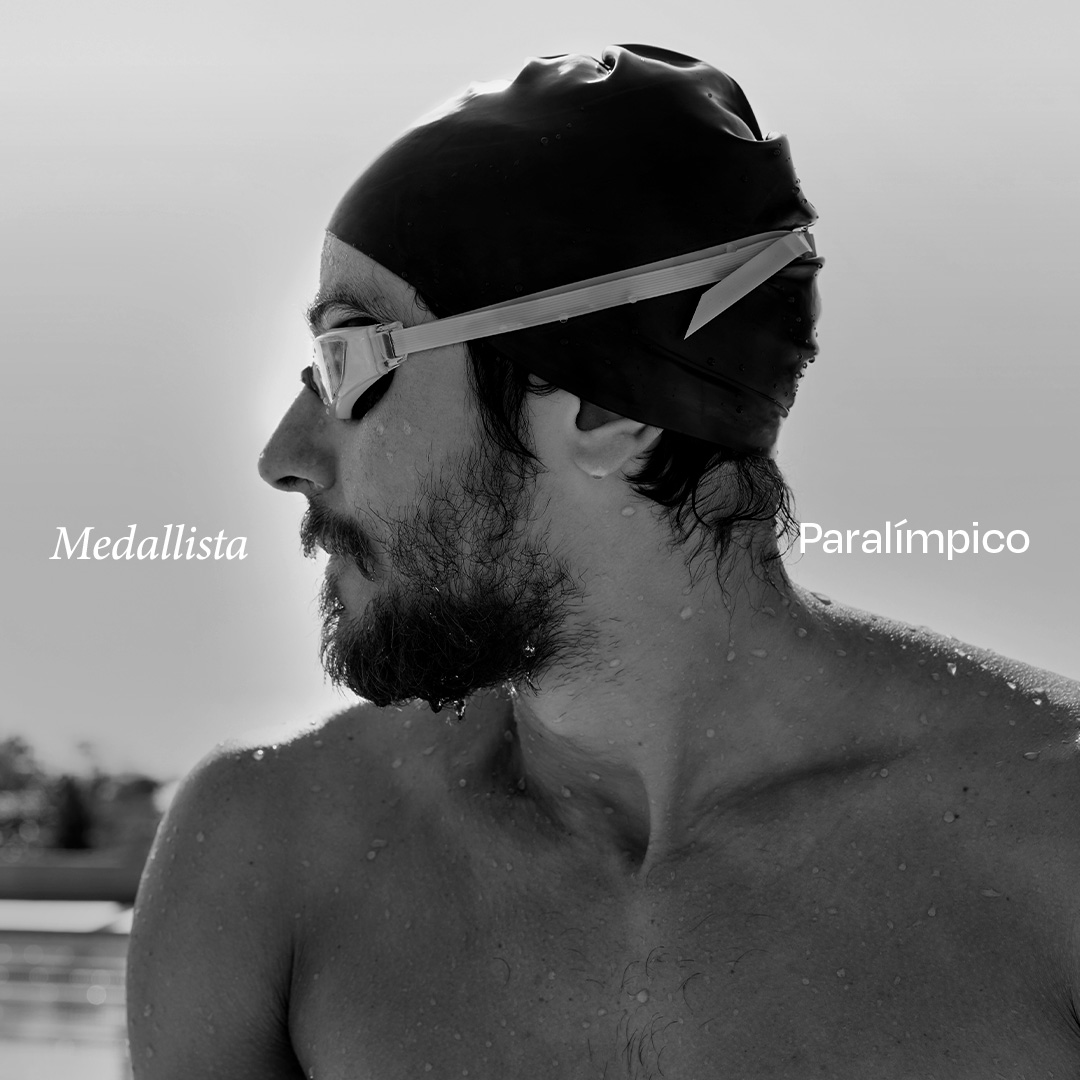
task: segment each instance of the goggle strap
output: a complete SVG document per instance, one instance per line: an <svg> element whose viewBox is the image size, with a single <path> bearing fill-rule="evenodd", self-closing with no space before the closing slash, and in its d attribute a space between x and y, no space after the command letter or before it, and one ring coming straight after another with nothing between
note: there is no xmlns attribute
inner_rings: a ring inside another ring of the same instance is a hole
<svg viewBox="0 0 1080 1080"><path fill-rule="evenodd" d="M816 254L811 238L805 233L790 233L783 238L772 243L724 277L721 281L702 295L683 339L690 336L795 259L806 253Z"/></svg>
<svg viewBox="0 0 1080 1080"><path fill-rule="evenodd" d="M686 335L688 336L800 255L815 253L813 239L806 230L764 233L611 274L600 276L462 314L401 329L393 328L387 335L396 360L416 352L545 324L718 282L717 286L702 297Z"/></svg>

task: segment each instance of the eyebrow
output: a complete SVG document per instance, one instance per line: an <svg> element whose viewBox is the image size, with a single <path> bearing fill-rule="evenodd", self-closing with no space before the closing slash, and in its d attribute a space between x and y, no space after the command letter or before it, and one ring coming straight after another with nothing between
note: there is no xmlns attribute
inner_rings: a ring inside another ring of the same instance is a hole
<svg viewBox="0 0 1080 1080"><path fill-rule="evenodd" d="M370 317L382 323L400 321L399 316L393 312L382 296L370 290L343 285L339 285L319 293L307 307L304 314L309 329L314 337L327 329L328 316L333 312L340 318Z"/></svg>

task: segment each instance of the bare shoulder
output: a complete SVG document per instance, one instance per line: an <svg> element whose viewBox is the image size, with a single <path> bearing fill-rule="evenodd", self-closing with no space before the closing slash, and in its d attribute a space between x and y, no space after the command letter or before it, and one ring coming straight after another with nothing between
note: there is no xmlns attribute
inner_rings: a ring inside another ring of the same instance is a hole
<svg viewBox="0 0 1080 1080"><path fill-rule="evenodd" d="M343 884L350 870L375 858L378 851L396 839L408 837L412 847L425 850L445 828L451 809L462 797L461 782L471 785L486 771L492 734L499 738L510 700L498 690L473 698L464 723L447 724L446 715L435 716L425 703L383 708L366 704L341 714L290 743L263 749L260 766L266 765L288 785L287 809L279 810L278 831L292 838L294 864L304 872L297 878L295 902L312 910L321 903L328 881ZM352 898L362 905L363 896Z"/></svg>
<svg viewBox="0 0 1080 1080"><path fill-rule="evenodd" d="M233 744L216 747L184 778L160 826L143 875L136 904L128 957L128 1023L133 1069L138 1080L161 1080L218 1072L237 1077L293 1078L300 1076L288 1040L287 998L291 964L291 944L282 909L288 846L267 841L266 825L280 817L288 792L272 797L249 748Z"/></svg>
<svg viewBox="0 0 1080 1080"><path fill-rule="evenodd" d="M339 925L326 909L332 896L349 894L351 928L371 926L369 900L355 871L388 844L408 835L422 865L427 861L431 822L443 820L453 771L476 767L476 734L487 726L497 702L480 702L466 725L450 727L423 705L383 709L364 703L285 738L257 734L220 744L184 778L160 827L139 890L129 952L128 1009L132 1056L137 1080L160 1080L217 1073L239 1079L296 1080L303 1075L293 1048L294 997L313 943Z"/></svg>
<svg viewBox="0 0 1080 1080"><path fill-rule="evenodd" d="M1080 987L1080 682L923 628L842 608L829 624L843 652L859 717L886 718L895 753L886 770L874 775L889 778L878 786L884 838L899 836L939 868L934 884L956 909L968 912L965 924L972 950L1004 949L1004 939L1027 942L1029 978L1043 981L1060 1001L1072 1000L1072 987Z"/></svg>
<svg viewBox="0 0 1080 1080"><path fill-rule="evenodd" d="M1024 901L1058 955L1067 956L1080 983L1080 682L929 630L842 608L837 622L847 651L858 656L873 675L865 684L866 702L877 711L907 718L901 741L903 766L890 772L912 777L906 792L911 806L932 808L935 822L949 824L948 837L959 855L958 869L981 880L978 894Z"/></svg>
<svg viewBox="0 0 1080 1080"><path fill-rule="evenodd" d="M1049 721L1060 728L1080 721L1080 681L1003 656L987 649L937 632L830 602L824 625L842 648L837 650L838 656L849 656L847 676L851 676L851 661L862 663L865 673L861 683L870 696L890 692L911 706L923 709L947 722L947 726L963 731L967 722L991 724L1002 719L1005 727L1024 734L1031 726L1045 727ZM991 736L996 729L988 726L983 737Z"/></svg>
<svg viewBox="0 0 1080 1080"><path fill-rule="evenodd" d="M971 834L980 841L1010 833L1013 849L1027 859L1055 848L1061 873L1067 874L1080 896L1080 682L933 631L832 604L823 623L839 656L833 677L847 704L860 717L877 716L895 748L896 761L907 763L892 774L910 774L923 802L931 791L948 791L948 805L940 808L962 822L994 823Z"/></svg>
<svg viewBox="0 0 1080 1080"><path fill-rule="evenodd" d="M379 755L362 733L379 730L377 709L360 707L277 744L254 737L219 744L183 779L160 827L140 886L129 949L128 1008L133 1067L138 1080L212 1074L276 1080L301 1076L289 1039L289 1002L297 940L297 910L303 903L302 870L321 830L334 834L344 808L355 821L377 785Z"/></svg>

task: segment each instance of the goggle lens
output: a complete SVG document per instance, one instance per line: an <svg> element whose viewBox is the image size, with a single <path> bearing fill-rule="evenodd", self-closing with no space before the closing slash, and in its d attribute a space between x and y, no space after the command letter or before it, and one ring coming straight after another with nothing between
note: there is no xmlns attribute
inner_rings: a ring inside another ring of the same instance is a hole
<svg viewBox="0 0 1080 1080"><path fill-rule="evenodd" d="M320 394L326 404L330 404L338 393L344 380L347 345L341 338L332 337L327 340L319 340L315 342L313 368Z"/></svg>

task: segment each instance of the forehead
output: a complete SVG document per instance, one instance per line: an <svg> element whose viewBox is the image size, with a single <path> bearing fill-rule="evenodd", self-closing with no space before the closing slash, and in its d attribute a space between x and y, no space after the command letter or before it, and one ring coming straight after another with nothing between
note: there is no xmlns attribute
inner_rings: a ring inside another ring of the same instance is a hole
<svg viewBox="0 0 1080 1080"><path fill-rule="evenodd" d="M415 289L402 279L359 250L327 233L324 241L320 263L319 290L309 309L314 330L325 329L336 316L364 314L382 321L399 321L407 326L426 321L432 318L419 301Z"/></svg>

